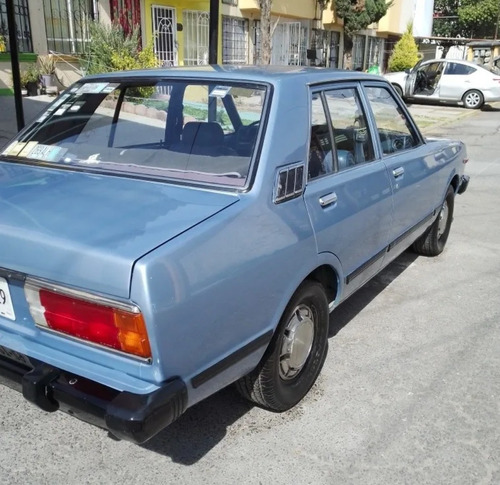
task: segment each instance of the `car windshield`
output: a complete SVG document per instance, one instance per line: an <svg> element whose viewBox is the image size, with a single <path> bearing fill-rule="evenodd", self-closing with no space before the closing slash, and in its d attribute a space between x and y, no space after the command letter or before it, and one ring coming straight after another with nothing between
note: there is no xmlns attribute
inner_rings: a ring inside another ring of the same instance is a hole
<svg viewBox="0 0 500 485"><path fill-rule="evenodd" d="M255 151L266 97L266 86L233 82L164 80L155 83L130 80L122 82L91 81L77 83L61 95L18 140L7 147L2 154L47 165L83 167L94 170L182 180L205 184L240 187L245 186Z"/></svg>

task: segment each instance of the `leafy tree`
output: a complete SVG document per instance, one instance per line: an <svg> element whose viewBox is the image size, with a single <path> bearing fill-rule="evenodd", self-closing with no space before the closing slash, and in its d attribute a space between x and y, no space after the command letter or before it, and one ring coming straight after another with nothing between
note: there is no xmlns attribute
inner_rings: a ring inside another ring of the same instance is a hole
<svg viewBox="0 0 500 485"><path fill-rule="evenodd" d="M484 38L493 37L498 18L500 6L499 0L435 0L433 34L440 37L463 38Z"/></svg>
<svg viewBox="0 0 500 485"><path fill-rule="evenodd" d="M434 9L433 35L439 37L451 37L455 38L461 36L460 26L458 20L458 11L460 4L460 0L435 0Z"/></svg>
<svg viewBox="0 0 500 485"><path fill-rule="evenodd" d="M332 0L337 16L343 19L344 23L344 68L351 68L353 40L353 36L357 31L365 29L372 23L377 22L382 18L393 3L393 1L379 0Z"/></svg>
<svg viewBox="0 0 500 485"><path fill-rule="evenodd" d="M482 38L493 37L498 18L499 6L499 0L462 0L458 12L460 25L464 36L471 38Z"/></svg>
<svg viewBox="0 0 500 485"><path fill-rule="evenodd" d="M405 32L400 40L396 44L389 60L388 66L390 71L396 72L411 68L413 68L419 59L418 48L413 36L413 31L412 24L409 24Z"/></svg>

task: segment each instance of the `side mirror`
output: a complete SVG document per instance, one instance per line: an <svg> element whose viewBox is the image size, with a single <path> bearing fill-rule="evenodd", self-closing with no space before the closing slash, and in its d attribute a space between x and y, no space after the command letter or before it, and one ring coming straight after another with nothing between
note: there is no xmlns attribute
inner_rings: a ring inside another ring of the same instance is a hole
<svg viewBox="0 0 500 485"><path fill-rule="evenodd" d="M410 74L411 73L411 69L407 68L407 70L406 68L404 72L407 74Z"/></svg>

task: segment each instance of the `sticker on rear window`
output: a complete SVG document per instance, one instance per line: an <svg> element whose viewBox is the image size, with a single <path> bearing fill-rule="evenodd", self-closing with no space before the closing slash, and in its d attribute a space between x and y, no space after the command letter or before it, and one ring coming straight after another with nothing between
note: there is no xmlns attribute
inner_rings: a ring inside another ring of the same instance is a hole
<svg viewBox="0 0 500 485"><path fill-rule="evenodd" d="M209 96L214 97L219 97L223 98L227 95L231 88L232 87L224 86L216 86L211 92Z"/></svg>
<svg viewBox="0 0 500 485"><path fill-rule="evenodd" d="M24 142L20 142L16 140L8 146L7 147L2 153L4 155L13 156L17 156L25 146L27 144Z"/></svg>
<svg viewBox="0 0 500 485"><path fill-rule="evenodd" d="M81 86L79 90L77 92L78 95L85 94L93 94L100 93L108 86L108 82L102 82L100 83L87 83Z"/></svg>
<svg viewBox="0 0 500 485"><path fill-rule="evenodd" d="M66 153L67 149L61 147L48 145L38 144L28 153L27 157L43 161L51 161L53 162L58 160Z"/></svg>

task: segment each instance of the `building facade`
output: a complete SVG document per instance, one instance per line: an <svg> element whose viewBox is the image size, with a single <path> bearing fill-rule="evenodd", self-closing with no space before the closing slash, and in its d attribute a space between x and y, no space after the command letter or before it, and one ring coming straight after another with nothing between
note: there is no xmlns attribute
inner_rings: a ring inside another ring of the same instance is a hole
<svg viewBox="0 0 500 485"><path fill-rule="evenodd" d="M84 52L90 40L90 26L93 21L108 24L118 22L126 33L139 28L143 45L153 41L155 54L163 66L208 64L210 8L210 0L13 0L15 6L18 46L22 68L35 61L37 55L50 53L56 57L59 77L66 85L82 74L78 61L78 55ZM309 65L342 68L344 49L343 21L337 17L331 1L317 0L273 0L271 16L272 40L271 63L278 65ZM352 69L364 70L378 65L383 70L394 44L406 29L408 22L413 21L415 35L430 34L432 26L433 0L395 0L385 17L353 37ZM257 64L260 57L260 8L257 0L220 0L219 15L218 62L224 64ZM0 0L0 34L4 40L5 52L0 52L0 94L10 93L10 61L6 9L6 0Z"/></svg>

